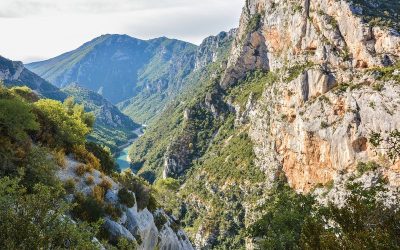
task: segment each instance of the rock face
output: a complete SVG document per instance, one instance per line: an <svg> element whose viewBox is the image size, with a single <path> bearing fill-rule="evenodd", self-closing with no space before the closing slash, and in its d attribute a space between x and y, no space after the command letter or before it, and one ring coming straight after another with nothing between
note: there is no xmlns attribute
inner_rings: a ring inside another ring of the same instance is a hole
<svg viewBox="0 0 400 250"><path fill-rule="evenodd" d="M211 36L203 40L203 41L197 50L195 66L195 70L199 70L199 69L203 68L211 63L216 62L221 55L225 51L223 47L226 42L230 40L235 38L238 29L233 29L228 32L222 32L215 36Z"/></svg>
<svg viewBox="0 0 400 250"><path fill-rule="evenodd" d="M380 77L381 73L372 69L395 65L400 55L400 35L392 30L364 23L362 18L356 15L357 8L348 1L322 0L312 1L248 0L244 8L238 33L232 49L227 69L221 82L222 86L226 88L245 76L246 72L256 69L265 69L282 75L272 87L266 89L259 102L248 110L251 126L250 134L254 142L258 165L272 181L279 169L284 171L292 187L299 191L309 191L318 184L325 184L330 181L341 171L351 171L358 162L376 159L376 154L368 141L371 131L385 132L400 128L400 113L398 106L400 90L393 74L384 80Z"/></svg>
<svg viewBox="0 0 400 250"><path fill-rule="evenodd" d="M38 94L43 96L49 98L60 100L65 99L66 95L57 88L48 82L32 72L25 68L22 62L18 62L10 60L0 56L0 81L3 81L6 86L26 86L30 88Z"/></svg>

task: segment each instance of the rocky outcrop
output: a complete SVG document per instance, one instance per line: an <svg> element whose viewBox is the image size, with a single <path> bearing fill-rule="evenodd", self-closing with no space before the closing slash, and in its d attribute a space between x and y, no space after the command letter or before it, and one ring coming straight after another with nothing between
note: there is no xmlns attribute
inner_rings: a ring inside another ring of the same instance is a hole
<svg viewBox="0 0 400 250"><path fill-rule="evenodd" d="M185 232L179 229L175 232L171 227L172 218L171 218L161 210L152 213L146 208L142 210L138 209L136 200L134 207L128 207L119 202L118 191L122 188L120 184L96 170L93 170L92 173L86 173L82 176L78 176L75 172L76 167L81 163L67 157L66 162L66 167L58 171L57 175L61 181L65 182L69 180L74 180L75 184L75 188L85 195L91 195L94 185L100 185L103 180L107 180L112 185L105 195L104 202L117 206L121 209L122 213L118 221L106 215L103 226L108 232L111 241L115 242L121 237L135 242L139 245L139 249L145 250L158 248L164 250L176 249L177 250L192 250L193 248ZM166 221L159 230L156 225L154 215L161 213L166 218ZM86 180L88 176L93 176L93 182L89 185Z"/></svg>
<svg viewBox="0 0 400 250"><path fill-rule="evenodd" d="M10 87L17 86L26 86L33 90L37 94L45 97L60 100L65 100L66 95L60 91L60 90L32 72L25 68L22 62L12 61L0 56L0 82L4 82L5 85Z"/></svg>
<svg viewBox="0 0 400 250"><path fill-rule="evenodd" d="M219 57L221 57L225 51L224 47L226 46L226 43L235 38L238 29L233 29L228 32L222 32L215 36L211 36L204 39L200 45L197 50L195 66L195 70L201 69L208 65L217 61Z"/></svg>

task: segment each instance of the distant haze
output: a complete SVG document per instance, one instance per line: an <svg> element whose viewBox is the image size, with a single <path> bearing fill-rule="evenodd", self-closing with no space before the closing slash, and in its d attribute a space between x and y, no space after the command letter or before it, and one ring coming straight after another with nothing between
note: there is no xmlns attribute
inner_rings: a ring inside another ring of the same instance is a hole
<svg viewBox="0 0 400 250"><path fill-rule="evenodd" d="M163 36L174 38L198 44L206 37L238 26L240 14L245 0L97 0L0 0L0 26L1 30L0 43L0 55L15 60L19 60L25 63L46 59L76 48L85 42L103 34L124 34L143 39L148 39Z"/></svg>

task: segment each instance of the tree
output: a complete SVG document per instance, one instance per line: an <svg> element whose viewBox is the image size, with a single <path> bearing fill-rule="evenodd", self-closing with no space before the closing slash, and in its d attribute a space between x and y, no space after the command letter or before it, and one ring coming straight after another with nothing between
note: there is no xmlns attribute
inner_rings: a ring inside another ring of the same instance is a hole
<svg viewBox="0 0 400 250"><path fill-rule="evenodd" d="M400 249L400 211L395 207L389 207L380 199L376 198L378 193L386 193L387 191L381 184L374 187L365 188L359 183L350 184L351 195L341 207L331 204L326 207L317 207L312 216L308 217L302 231L301 245L303 249Z"/></svg>
<svg viewBox="0 0 400 250"><path fill-rule="evenodd" d="M35 131L39 129L39 124L37 123L35 115L32 113L32 109L28 104L16 99L0 99L0 130L2 134L19 141L27 139L29 131Z"/></svg>
<svg viewBox="0 0 400 250"><path fill-rule="evenodd" d="M47 99L42 99L35 103L40 117L40 121L43 126L39 136L39 138L50 144L55 143L51 146L64 146L71 150L73 145L84 145L85 141L85 136L89 133L91 129L82 117L83 116L81 111L75 111L71 114L68 109L61 102Z"/></svg>
<svg viewBox="0 0 400 250"><path fill-rule="evenodd" d="M285 184L279 184L272 192L269 198L261 208L264 214L264 215L249 228L249 235L259 240L257 243L261 249L298 249L300 241L302 229L306 219L310 215L314 201L312 197L295 193L292 189Z"/></svg>

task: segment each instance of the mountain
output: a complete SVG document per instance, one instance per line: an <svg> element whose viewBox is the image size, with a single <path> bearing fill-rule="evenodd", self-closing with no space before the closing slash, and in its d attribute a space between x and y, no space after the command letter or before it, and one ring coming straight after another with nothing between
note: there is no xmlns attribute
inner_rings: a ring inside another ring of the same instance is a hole
<svg viewBox="0 0 400 250"><path fill-rule="evenodd" d="M399 246L394 228L380 214L395 213L399 199L400 153L394 149L399 146L400 114L398 107L400 92L400 36L398 32L400 3L393 1L341 0L291 1L249 0L245 3L236 37L224 47L224 55L190 77L193 82L172 101L147 129L145 135L135 142L129 154L139 175L156 184L161 180L177 179L181 185L178 192L166 197L163 206L181 221L197 249L356 249L390 243L392 247ZM381 229L366 223L373 217L382 219L387 237L379 233ZM368 241L378 233L386 240ZM399 216L392 220L398 226Z"/></svg>
<svg viewBox="0 0 400 250"><path fill-rule="evenodd" d="M45 61L29 64L25 66L58 87L64 87L73 82L78 82L84 87L100 94L115 104L144 93L147 97L138 97L146 102L146 99L165 99L173 91L183 84L182 80L193 68L196 49L195 45L177 40L169 39L164 37L145 41L130 37L126 35L103 35L83 45L75 50Z"/></svg>
<svg viewBox="0 0 400 250"><path fill-rule="evenodd" d="M6 86L26 86L30 88L39 94L45 97L60 100L66 99L66 95L59 90L59 89L37 75L25 68L22 62L12 61L0 56L0 81L3 81Z"/></svg>
<svg viewBox="0 0 400 250"><path fill-rule="evenodd" d="M148 123L154 122L164 109L178 96L188 88L193 89L197 82L202 69L204 69L219 58L224 56L226 45L230 41L232 41L237 31L234 29L228 32L222 32L215 36L211 36L205 39L200 46L196 48L196 52L191 63L188 67L180 61L175 59L171 61L175 66L178 69L183 67L186 73L178 76L178 80L182 83L178 85L168 85L167 92L163 91L155 91L151 89L144 90L138 95L117 105L123 112L138 121ZM152 69L152 71L157 71L160 69Z"/></svg>
<svg viewBox="0 0 400 250"><path fill-rule="evenodd" d="M96 118L94 130L88 138L109 147L113 153L116 151L118 146L125 143L131 139L137 136L133 131L141 126L134 122L117 108L100 95L84 88L75 83L64 88L61 90L69 96L73 97L76 103L83 104L87 112L93 112Z"/></svg>

